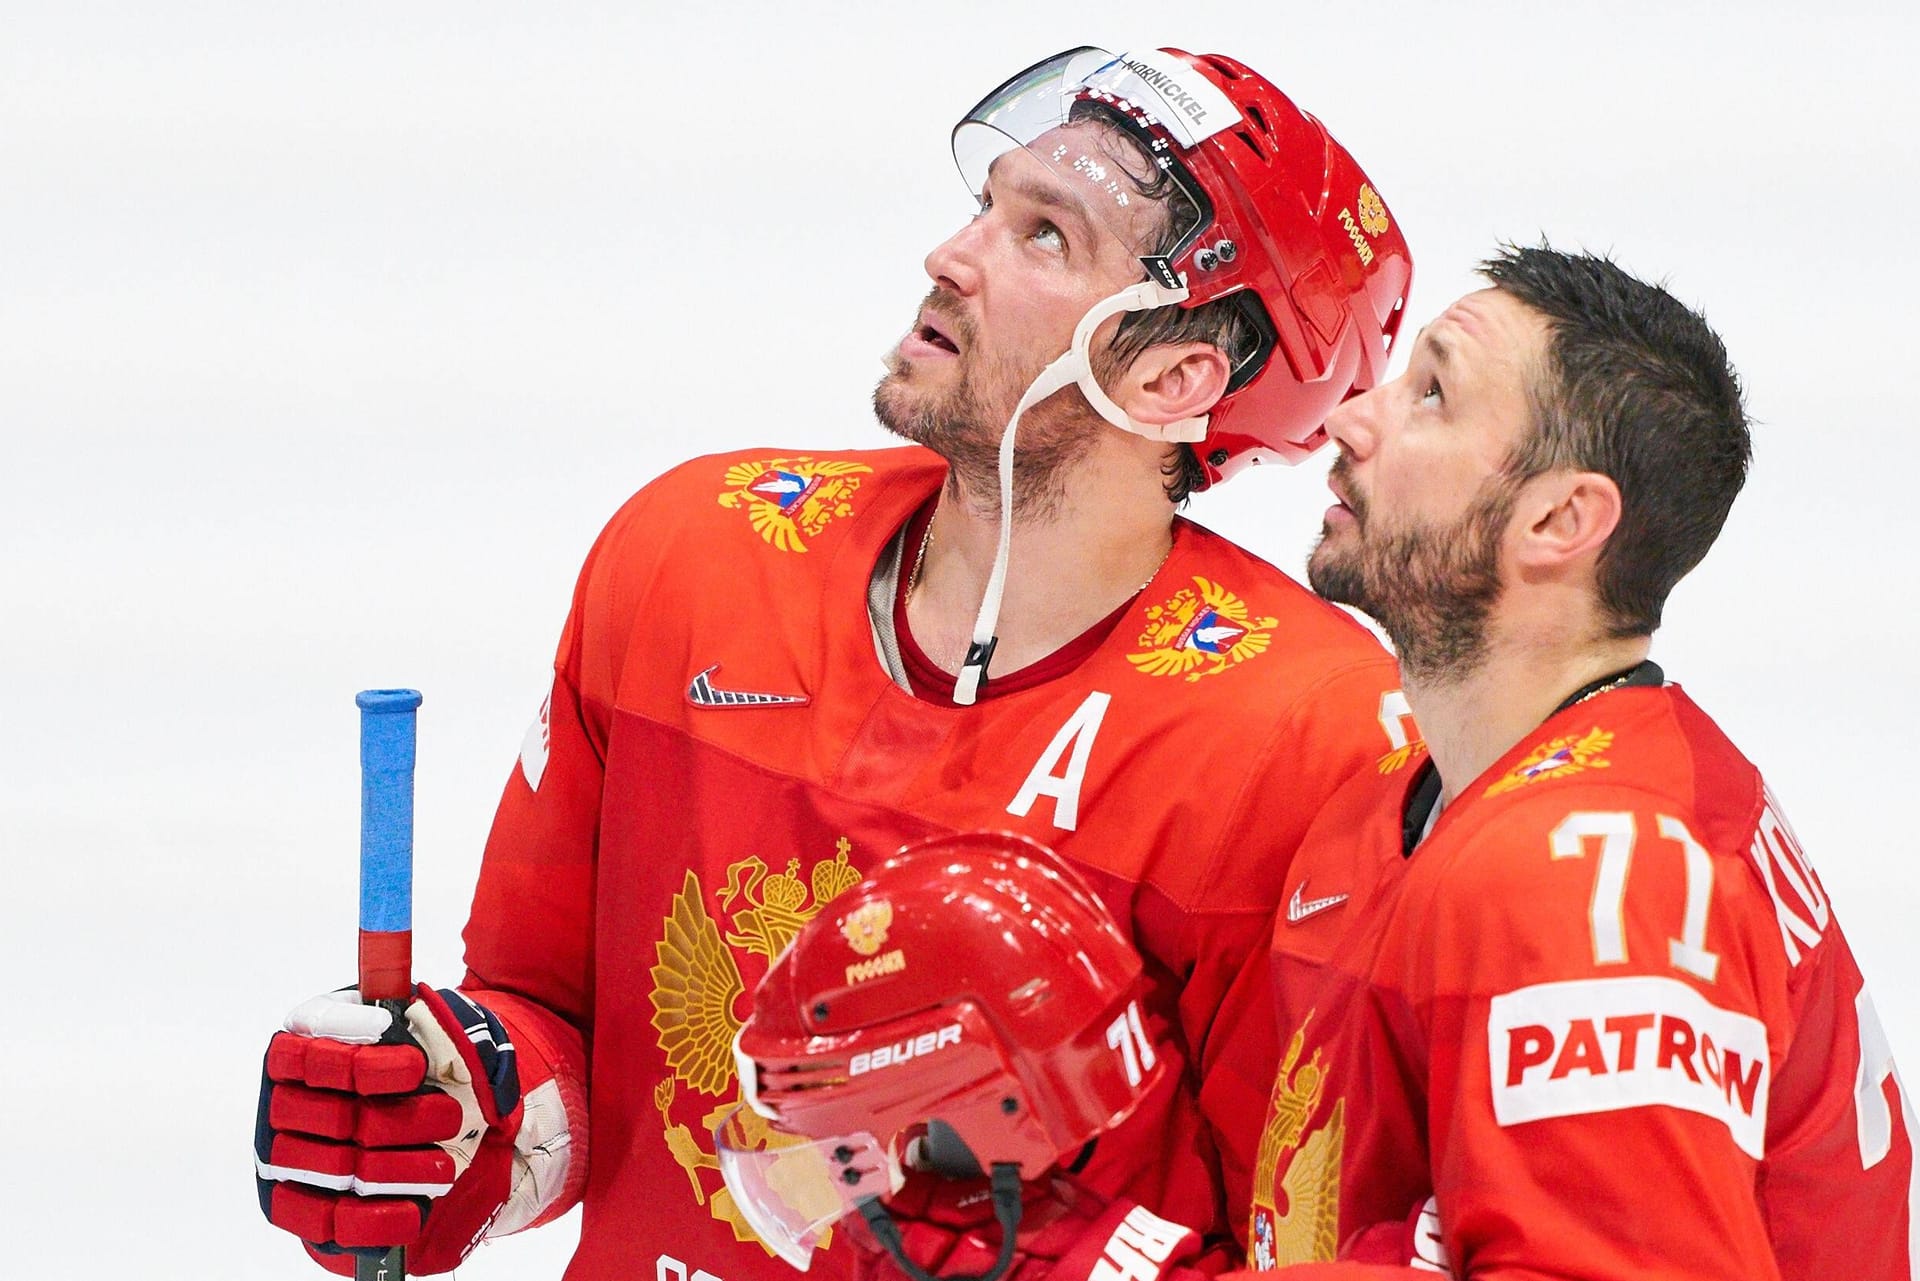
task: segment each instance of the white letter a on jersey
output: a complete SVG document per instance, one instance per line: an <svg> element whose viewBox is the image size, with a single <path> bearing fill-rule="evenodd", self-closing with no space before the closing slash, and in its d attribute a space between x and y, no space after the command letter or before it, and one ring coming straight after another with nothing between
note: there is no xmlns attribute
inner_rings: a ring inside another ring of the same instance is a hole
<svg viewBox="0 0 1920 1281"><path fill-rule="evenodd" d="M1094 690L1060 728L1007 808L1007 812L1017 817L1026 817L1042 794L1055 799L1053 824L1058 830L1075 830L1081 790L1094 740L1110 701L1110 694ZM1070 749L1071 753L1063 774L1054 773Z"/></svg>

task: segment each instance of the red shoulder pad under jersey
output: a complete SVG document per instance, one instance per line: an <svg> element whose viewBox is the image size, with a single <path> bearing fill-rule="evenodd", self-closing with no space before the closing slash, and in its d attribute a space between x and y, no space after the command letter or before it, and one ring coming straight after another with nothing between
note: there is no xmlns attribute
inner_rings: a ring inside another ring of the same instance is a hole
<svg viewBox="0 0 1920 1281"><path fill-rule="evenodd" d="M1557 715L1455 799L1411 861L1404 900L1378 958L1376 982L1403 995L1430 1045L1428 1122L1433 1182L1448 1255L1464 1274L1614 1277L1908 1277L1912 1156L1902 1100L1864 986L1810 866L1756 772L1678 689L1628 689Z"/></svg>

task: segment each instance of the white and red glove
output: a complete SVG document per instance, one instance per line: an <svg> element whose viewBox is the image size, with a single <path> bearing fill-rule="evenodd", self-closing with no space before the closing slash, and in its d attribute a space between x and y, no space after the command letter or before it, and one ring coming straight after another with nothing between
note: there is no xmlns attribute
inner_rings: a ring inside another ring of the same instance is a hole
<svg viewBox="0 0 1920 1281"><path fill-rule="evenodd" d="M565 1181L565 1108L531 1110L523 1104L520 1069L505 1023L458 992L420 985L402 1021L350 989L316 997L296 1007L269 1045L265 1059L255 1139L255 1168L261 1206L269 1221L301 1238L312 1256L332 1272L352 1276L355 1253L406 1246L408 1271L425 1274L450 1270L463 1259L512 1201L543 1199L538 1189Z"/></svg>
<svg viewBox="0 0 1920 1281"><path fill-rule="evenodd" d="M1124 1198L1108 1201L1061 1173L1022 1187L1022 1213L1014 1259L1001 1281L1194 1281L1209 1274L1196 1266L1204 1246L1198 1232L1160 1218ZM993 1269L1003 1246L987 1179L959 1180L915 1173L884 1203L900 1235L902 1250L919 1268L932 1275L977 1277ZM863 1225L853 1230L855 1281L902 1281L904 1271Z"/></svg>

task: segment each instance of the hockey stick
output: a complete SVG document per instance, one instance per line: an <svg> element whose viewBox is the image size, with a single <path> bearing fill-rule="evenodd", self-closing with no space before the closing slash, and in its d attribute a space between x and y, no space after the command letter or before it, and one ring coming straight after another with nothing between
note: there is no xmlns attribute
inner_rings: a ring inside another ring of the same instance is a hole
<svg viewBox="0 0 1920 1281"><path fill-rule="evenodd" d="M358 981L363 1000L381 1004L404 1029L405 1009L411 997L411 908L413 836L413 779L416 750L416 712L423 699L415 689L364 690L355 697L360 712L362 781ZM356 1256L355 1281L398 1281L405 1276L405 1249L396 1246L375 1257Z"/></svg>

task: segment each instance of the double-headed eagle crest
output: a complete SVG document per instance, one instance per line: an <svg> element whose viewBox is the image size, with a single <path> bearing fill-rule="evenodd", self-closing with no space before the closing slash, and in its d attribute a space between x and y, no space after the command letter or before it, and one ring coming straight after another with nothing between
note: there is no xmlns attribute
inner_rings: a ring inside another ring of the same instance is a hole
<svg viewBox="0 0 1920 1281"><path fill-rule="evenodd" d="M849 914L841 927L843 935L854 952L863 956L873 956L884 945L892 922L892 908L890 903L881 900L867 903Z"/></svg>
<svg viewBox="0 0 1920 1281"><path fill-rule="evenodd" d="M1226 671L1266 651L1271 643L1271 629L1278 625L1275 617L1254 617L1245 601L1232 591L1196 575L1193 587L1182 588L1164 603L1147 607L1144 627L1137 641L1144 651L1127 655L1128 661L1147 674L1157 676L1182 676L1190 682Z"/></svg>
<svg viewBox="0 0 1920 1281"><path fill-rule="evenodd" d="M1415 739L1389 751L1378 758L1376 765L1378 773L1382 775L1391 774L1401 769L1426 752L1426 745L1423 739Z"/></svg>
<svg viewBox="0 0 1920 1281"><path fill-rule="evenodd" d="M754 855L730 865L717 903L731 914L732 929L724 933L708 910L700 878L690 869L665 921L651 974L652 1023L671 1075L655 1084L654 1103L661 1116L668 1148L689 1179L696 1202L706 1206L714 1219L730 1224L738 1241L762 1244L723 1184L709 1196L699 1171L719 1169L717 1157L706 1145L706 1137L742 1101L731 1046L743 1019L735 1008L746 987L732 948L773 961L824 904L861 880L859 871L848 862L852 842L841 836L833 857L815 862L806 881L799 879L800 859L789 858L784 872L770 874L764 861ZM699 1118L699 1131L674 1120L672 1110L680 1084L718 1101ZM747 1139L763 1149L784 1143L749 1108L739 1114Z"/></svg>
<svg viewBox="0 0 1920 1281"><path fill-rule="evenodd" d="M1266 1122L1257 1148L1249 1239L1250 1266L1260 1270L1334 1258L1338 1243L1339 1194L1344 1125L1344 1099L1338 1099L1324 1124L1306 1134L1307 1125L1319 1106L1325 1083L1318 1049L1305 1065L1296 1066L1304 1045L1305 1022L1294 1034L1277 1073ZM1282 1177L1277 1174L1284 1155L1294 1153Z"/></svg>
<svg viewBox="0 0 1920 1281"><path fill-rule="evenodd" d="M1494 796L1546 779L1563 777L1589 769L1609 769L1611 762L1601 758L1614 741L1614 734L1596 727L1585 735L1569 735L1554 738L1538 746L1502 778L1489 785L1484 795Z"/></svg>
<svg viewBox="0 0 1920 1281"><path fill-rule="evenodd" d="M1357 206L1360 225L1368 236L1376 237L1389 230L1390 222L1383 200L1369 184L1362 183L1358 192Z"/></svg>
<svg viewBox="0 0 1920 1281"><path fill-rule="evenodd" d="M727 469L724 482L727 488L717 497L720 505L729 509L745 507L754 530L768 543L783 551L807 552L806 540L815 537L835 518L851 515L853 508L849 500L861 485L860 476L872 472L869 466L845 460L819 461L803 456L735 464Z"/></svg>

